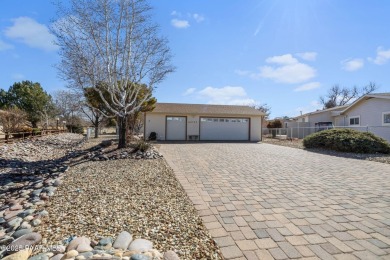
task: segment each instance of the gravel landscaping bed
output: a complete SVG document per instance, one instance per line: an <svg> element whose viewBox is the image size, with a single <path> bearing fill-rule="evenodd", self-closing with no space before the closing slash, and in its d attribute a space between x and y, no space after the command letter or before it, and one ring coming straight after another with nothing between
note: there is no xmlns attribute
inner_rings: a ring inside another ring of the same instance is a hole
<svg viewBox="0 0 390 260"><path fill-rule="evenodd" d="M390 155L388 154L365 154L347 153L328 150L322 149L306 149L303 145L303 143L302 139L298 140L284 140L268 138L263 138L263 143L267 143L276 145L285 146L293 148L304 149L308 151L335 156L349 158L364 160L374 161L384 163L390 164Z"/></svg>
<svg viewBox="0 0 390 260"><path fill-rule="evenodd" d="M154 160L121 160L98 162L87 162L71 168L63 180L63 184L45 207L50 215L37 230L45 239L45 245L55 245L72 235L79 236L85 236L98 241L103 237L114 237L124 230L129 231L136 238L144 238L153 242L156 249L162 252L173 250L184 259L218 259L219 255L217 247L205 228L194 207L175 177L172 171L162 159Z"/></svg>
<svg viewBox="0 0 390 260"><path fill-rule="evenodd" d="M4 259L29 259L33 260L60 259L164 259L168 260L181 259L222 259L219 249L203 224L196 210L170 168L155 148L144 152L135 152L132 148L117 150L115 142L105 140L113 137L93 139L87 142L80 135L62 134L37 140L28 140L1 147L0 174L1 187L0 194L0 255L9 255ZM34 251L21 250L27 246L35 246ZM32 252L34 256L28 258Z"/></svg>

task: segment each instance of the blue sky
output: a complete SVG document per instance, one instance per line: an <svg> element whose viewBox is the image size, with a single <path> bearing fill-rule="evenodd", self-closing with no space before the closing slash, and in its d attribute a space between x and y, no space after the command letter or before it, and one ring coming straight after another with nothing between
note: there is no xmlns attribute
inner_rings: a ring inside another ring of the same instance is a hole
<svg viewBox="0 0 390 260"><path fill-rule="evenodd" d="M165 81L156 87L155 96L161 102L236 104L267 103L271 108L271 117L299 115L300 111L309 112L321 107L317 101L334 84L345 86L363 86L372 80L380 87L377 92L390 92L390 36L388 27L390 23L390 1L380 0L365 1L339 0L247 0L243 1L223 0L172 0L168 1L151 0L154 18L161 27L161 33L167 37L174 56L173 63L177 68L176 72L169 75ZM47 27L55 16L55 9L48 0L2 0L0 11L0 87L7 89L16 81L29 80L39 82L50 93L66 87L66 83L58 79L56 70L53 66L59 59Z"/></svg>

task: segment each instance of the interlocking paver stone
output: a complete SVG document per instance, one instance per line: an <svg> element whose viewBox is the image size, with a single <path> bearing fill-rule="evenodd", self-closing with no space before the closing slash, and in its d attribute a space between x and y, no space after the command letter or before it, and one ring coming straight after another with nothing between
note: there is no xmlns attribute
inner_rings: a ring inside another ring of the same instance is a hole
<svg viewBox="0 0 390 260"><path fill-rule="evenodd" d="M225 259L285 259L294 257L328 259L367 259L390 258L390 183L387 164L325 155L302 150L260 143L161 143L160 151L174 170L178 179L194 204L210 233L220 247Z"/></svg>
<svg viewBox="0 0 390 260"><path fill-rule="evenodd" d="M243 255L242 251L236 246L235 245L231 246L223 247L222 246L221 251L223 255L226 259L230 259L237 258L243 256Z"/></svg>

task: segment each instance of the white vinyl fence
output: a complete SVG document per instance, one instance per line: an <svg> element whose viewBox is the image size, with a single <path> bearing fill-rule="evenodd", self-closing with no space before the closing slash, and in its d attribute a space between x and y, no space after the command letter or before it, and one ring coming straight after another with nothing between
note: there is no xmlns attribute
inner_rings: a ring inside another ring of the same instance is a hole
<svg viewBox="0 0 390 260"><path fill-rule="evenodd" d="M320 127L322 128L314 127L300 127L278 128L263 128L263 135L270 138L285 139L291 139L296 138L301 139L313 133L327 129L340 128L352 129L363 132L370 132L376 135L385 139L390 143L390 126L329 126L327 127Z"/></svg>

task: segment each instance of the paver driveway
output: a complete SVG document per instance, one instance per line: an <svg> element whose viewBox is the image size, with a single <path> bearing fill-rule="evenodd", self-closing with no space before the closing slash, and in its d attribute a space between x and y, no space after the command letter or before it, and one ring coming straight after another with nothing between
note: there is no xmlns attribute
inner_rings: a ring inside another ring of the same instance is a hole
<svg viewBox="0 0 390 260"><path fill-rule="evenodd" d="M298 258L343 259L390 259L390 166L386 164L337 157L313 153L302 150L267 144L243 143L197 143L173 144L163 143L160 149L198 210L211 234L220 247L226 259L281 259Z"/></svg>

